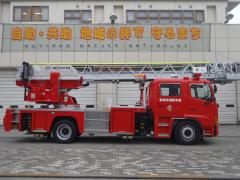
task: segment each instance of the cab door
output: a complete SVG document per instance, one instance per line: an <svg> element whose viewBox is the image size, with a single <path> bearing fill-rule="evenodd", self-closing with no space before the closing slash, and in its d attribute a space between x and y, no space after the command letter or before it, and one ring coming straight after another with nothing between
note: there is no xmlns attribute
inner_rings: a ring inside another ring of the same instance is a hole
<svg viewBox="0 0 240 180"><path fill-rule="evenodd" d="M209 120L214 120L215 106L216 104L213 92L212 92L209 84L190 84L190 96L189 103L190 101L189 112L190 116L200 117L198 118L202 120L203 120L202 123L207 124L214 122Z"/></svg>
<svg viewBox="0 0 240 180"><path fill-rule="evenodd" d="M157 113L155 116L155 132L156 132L155 136L163 138L169 138L171 135L171 131L173 123L173 118L177 118L182 117L183 112L182 105L183 104L182 91L181 84L175 83L160 83L159 88L160 92L158 92L158 96L159 98L156 104L157 104Z"/></svg>
<svg viewBox="0 0 240 180"><path fill-rule="evenodd" d="M182 93L181 86L180 84L160 84L160 97L158 102L158 106L160 110L159 115L159 117L163 118L168 117L172 118L173 117L180 117L182 114L182 107L183 99L181 96Z"/></svg>

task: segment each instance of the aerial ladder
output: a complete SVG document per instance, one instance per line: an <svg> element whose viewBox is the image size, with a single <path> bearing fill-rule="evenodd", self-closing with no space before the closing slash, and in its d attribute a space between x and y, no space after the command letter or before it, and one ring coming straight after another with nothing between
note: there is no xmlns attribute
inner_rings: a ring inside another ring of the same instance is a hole
<svg viewBox="0 0 240 180"><path fill-rule="evenodd" d="M95 64L78 65L74 66L68 65L35 64L31 65L23 61L23 65L18 70L16 85L24 87L24 100L35 102L41 104L53 104L72 105L77 104L76 99L67 93L72 89L76 89L87 86L91 83L107 82L109 83L132 82L139 82L140 98L138 103L143 104L143 96L144 86L146 81L151 81L157 78L161 78L176 77L174 78L192 77L194 73L201 73L201 79L207 79L215 83L224 84L240 79L240 63L235 63L231 62L223 63L191 64L127 64L123 65L115 64Z"/></svg>

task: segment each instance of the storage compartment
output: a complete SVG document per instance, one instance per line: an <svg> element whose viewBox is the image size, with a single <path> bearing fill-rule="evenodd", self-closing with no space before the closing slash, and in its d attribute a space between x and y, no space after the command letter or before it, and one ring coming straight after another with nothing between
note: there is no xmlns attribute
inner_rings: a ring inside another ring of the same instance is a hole
<svg viewBox="0 0 240 180"><path fill-rule="evenodd" d="M145 112L145 108L141 107L112 107L110 117L110 133L112 133L124 135L134 135L135 131L135 113L138 112Z"/></svg>
<svg viewBox="0 0 240 180"><path fill-rule="evenodd" d="M104 132L108 133L109 131L109 112L99 111L85 111L85 132L90 133Z"/></svg>
<svg viewBox="0 0 240 180"><path fill-rule="evenodd" d="M49 112L42 110L44 111L32 111L32 117L33 115L32 119L33 117L32 122L32 132L39 133L45 132L46 130L46 122L48 118L46 117L48 117L47 114Z"/></svg>
<svg viewBox="0 0 240 180"><path fill-rule="evenodd" d="M30 113L22 113L22 120L21 124L22 122L21 126L21 130L24 131L25 130L30 131L32 126L32 114Z"/></svg>

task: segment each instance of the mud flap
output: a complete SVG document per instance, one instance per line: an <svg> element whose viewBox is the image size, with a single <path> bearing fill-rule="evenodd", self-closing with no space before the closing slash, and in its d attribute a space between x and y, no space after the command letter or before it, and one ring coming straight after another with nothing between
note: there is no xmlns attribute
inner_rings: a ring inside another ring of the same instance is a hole
<svg viewBox="0 0 240 180"><path fill-rule="evenodd" d="M3 120L3 126L5 131L10 131L12 129L11 122L13 120L13 116L14 110L12 109L7 109Z"/></svg>

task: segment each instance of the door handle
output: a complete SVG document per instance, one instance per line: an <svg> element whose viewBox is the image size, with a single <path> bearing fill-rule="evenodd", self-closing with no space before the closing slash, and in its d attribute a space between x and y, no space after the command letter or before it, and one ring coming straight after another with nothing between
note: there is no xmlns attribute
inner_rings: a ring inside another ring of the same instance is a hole
<svg viewBox="0 0 240 180"><path fill-rule="evenodd" d="M207 106L209 106L207 105L211 102L205 102L204 105Z"/></svg>

